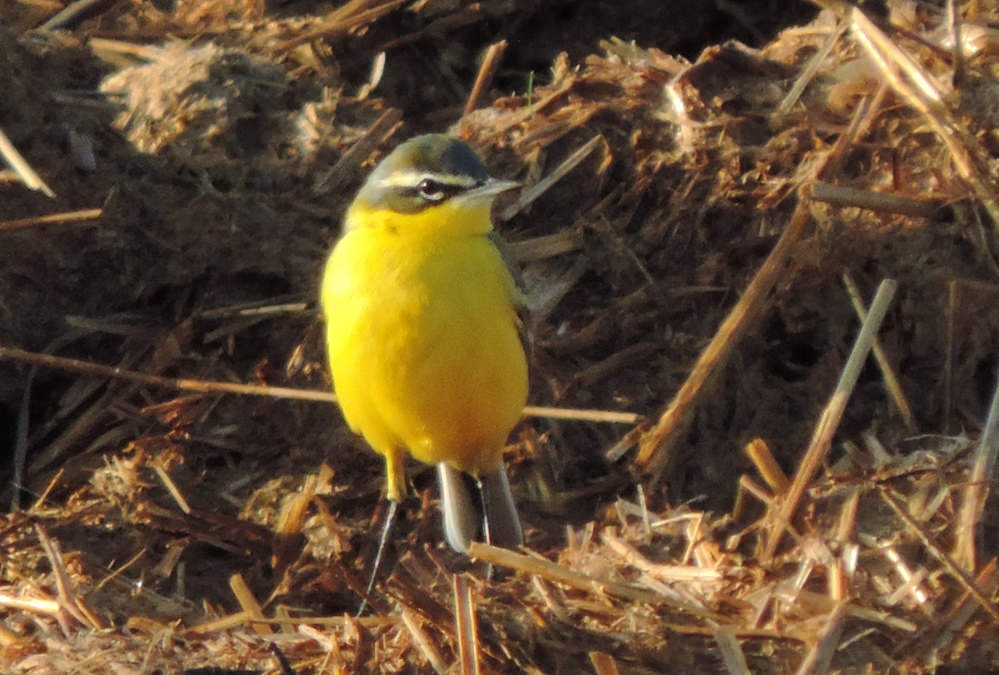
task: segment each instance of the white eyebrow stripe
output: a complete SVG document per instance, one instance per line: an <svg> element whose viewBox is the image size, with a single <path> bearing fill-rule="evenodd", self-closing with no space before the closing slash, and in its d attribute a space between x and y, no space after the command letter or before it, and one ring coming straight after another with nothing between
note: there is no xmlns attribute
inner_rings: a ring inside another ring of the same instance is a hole
<svg viewBox="0 0 999 675"><path fill-rule="evenodd" d="M391 174L378 182L378 187L384 188L397 187L416 187L422 180L427 179L449 186L464 187L474 187L479 182L471 176L459 174L447 174L427 172L405 171L400 171Z"/></svg>

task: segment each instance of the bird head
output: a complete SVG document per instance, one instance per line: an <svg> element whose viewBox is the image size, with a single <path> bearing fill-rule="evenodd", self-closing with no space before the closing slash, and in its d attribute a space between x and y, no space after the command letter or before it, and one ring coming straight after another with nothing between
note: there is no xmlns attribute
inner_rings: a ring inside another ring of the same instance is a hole
<svg viewBox="0 0 999 675"><path fill-rule="evenodd" d="M415 137L401 144L380 162L361 188L348 214L347 230L391 221L392 228L401 231L424 228L477 232L490 230L489 209L496 195L519 186L516 182L492 178L476 153L464 142L443 134L428 134Z"/></svg>

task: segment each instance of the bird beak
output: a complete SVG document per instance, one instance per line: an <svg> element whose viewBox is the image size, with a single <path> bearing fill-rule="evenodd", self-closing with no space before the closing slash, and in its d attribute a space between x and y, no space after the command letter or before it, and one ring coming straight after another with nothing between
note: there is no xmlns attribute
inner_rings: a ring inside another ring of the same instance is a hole
<svg viewBox="0 0 999 675"><path fill-rule="evenodd" d="M483 198L491 198L497 195L511 190L520 187L521 183L514 181L490 178L482 185L461 194L461 198L466 199L477 200Z"/></svg>

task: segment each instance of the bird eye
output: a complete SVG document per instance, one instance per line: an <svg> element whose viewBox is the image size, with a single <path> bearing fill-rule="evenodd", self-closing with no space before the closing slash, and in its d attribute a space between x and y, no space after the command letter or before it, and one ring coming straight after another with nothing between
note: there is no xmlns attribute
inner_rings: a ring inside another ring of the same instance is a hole
<svg viewBox="0 0 999 675"><path fill-rule="evenodd" d="M425 177L416 187L421 197L429 201L441 201L445 196L446 191L445 186L441 183Z"/></svg>

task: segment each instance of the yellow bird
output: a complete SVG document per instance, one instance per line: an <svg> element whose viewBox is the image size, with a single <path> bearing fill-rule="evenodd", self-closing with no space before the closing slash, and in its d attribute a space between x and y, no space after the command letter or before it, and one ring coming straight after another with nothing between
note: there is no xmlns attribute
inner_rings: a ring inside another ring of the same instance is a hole
<svg viewBox="0 0 999 675"><path fill-rule="evenodd" d="M500 546L518 546L524 539L502 460L502 447L525 406L528 389L527 365L514 308L519 292L492 237L491 206L496 196L518 184L491 178L478 156L464 143L447 135L431 134L409 139L390 153L368 177L346 214L344 232L328 260L322 285L322 306L326 321L329 356L334 388L347 423L385 459L390 507L371 578L373 582L397 505L406 495L405 455L438 466L446 539L456 551L465 552L471 540L479 538ZM476 496L462 473L470 475L479 489Z"/></svg>

